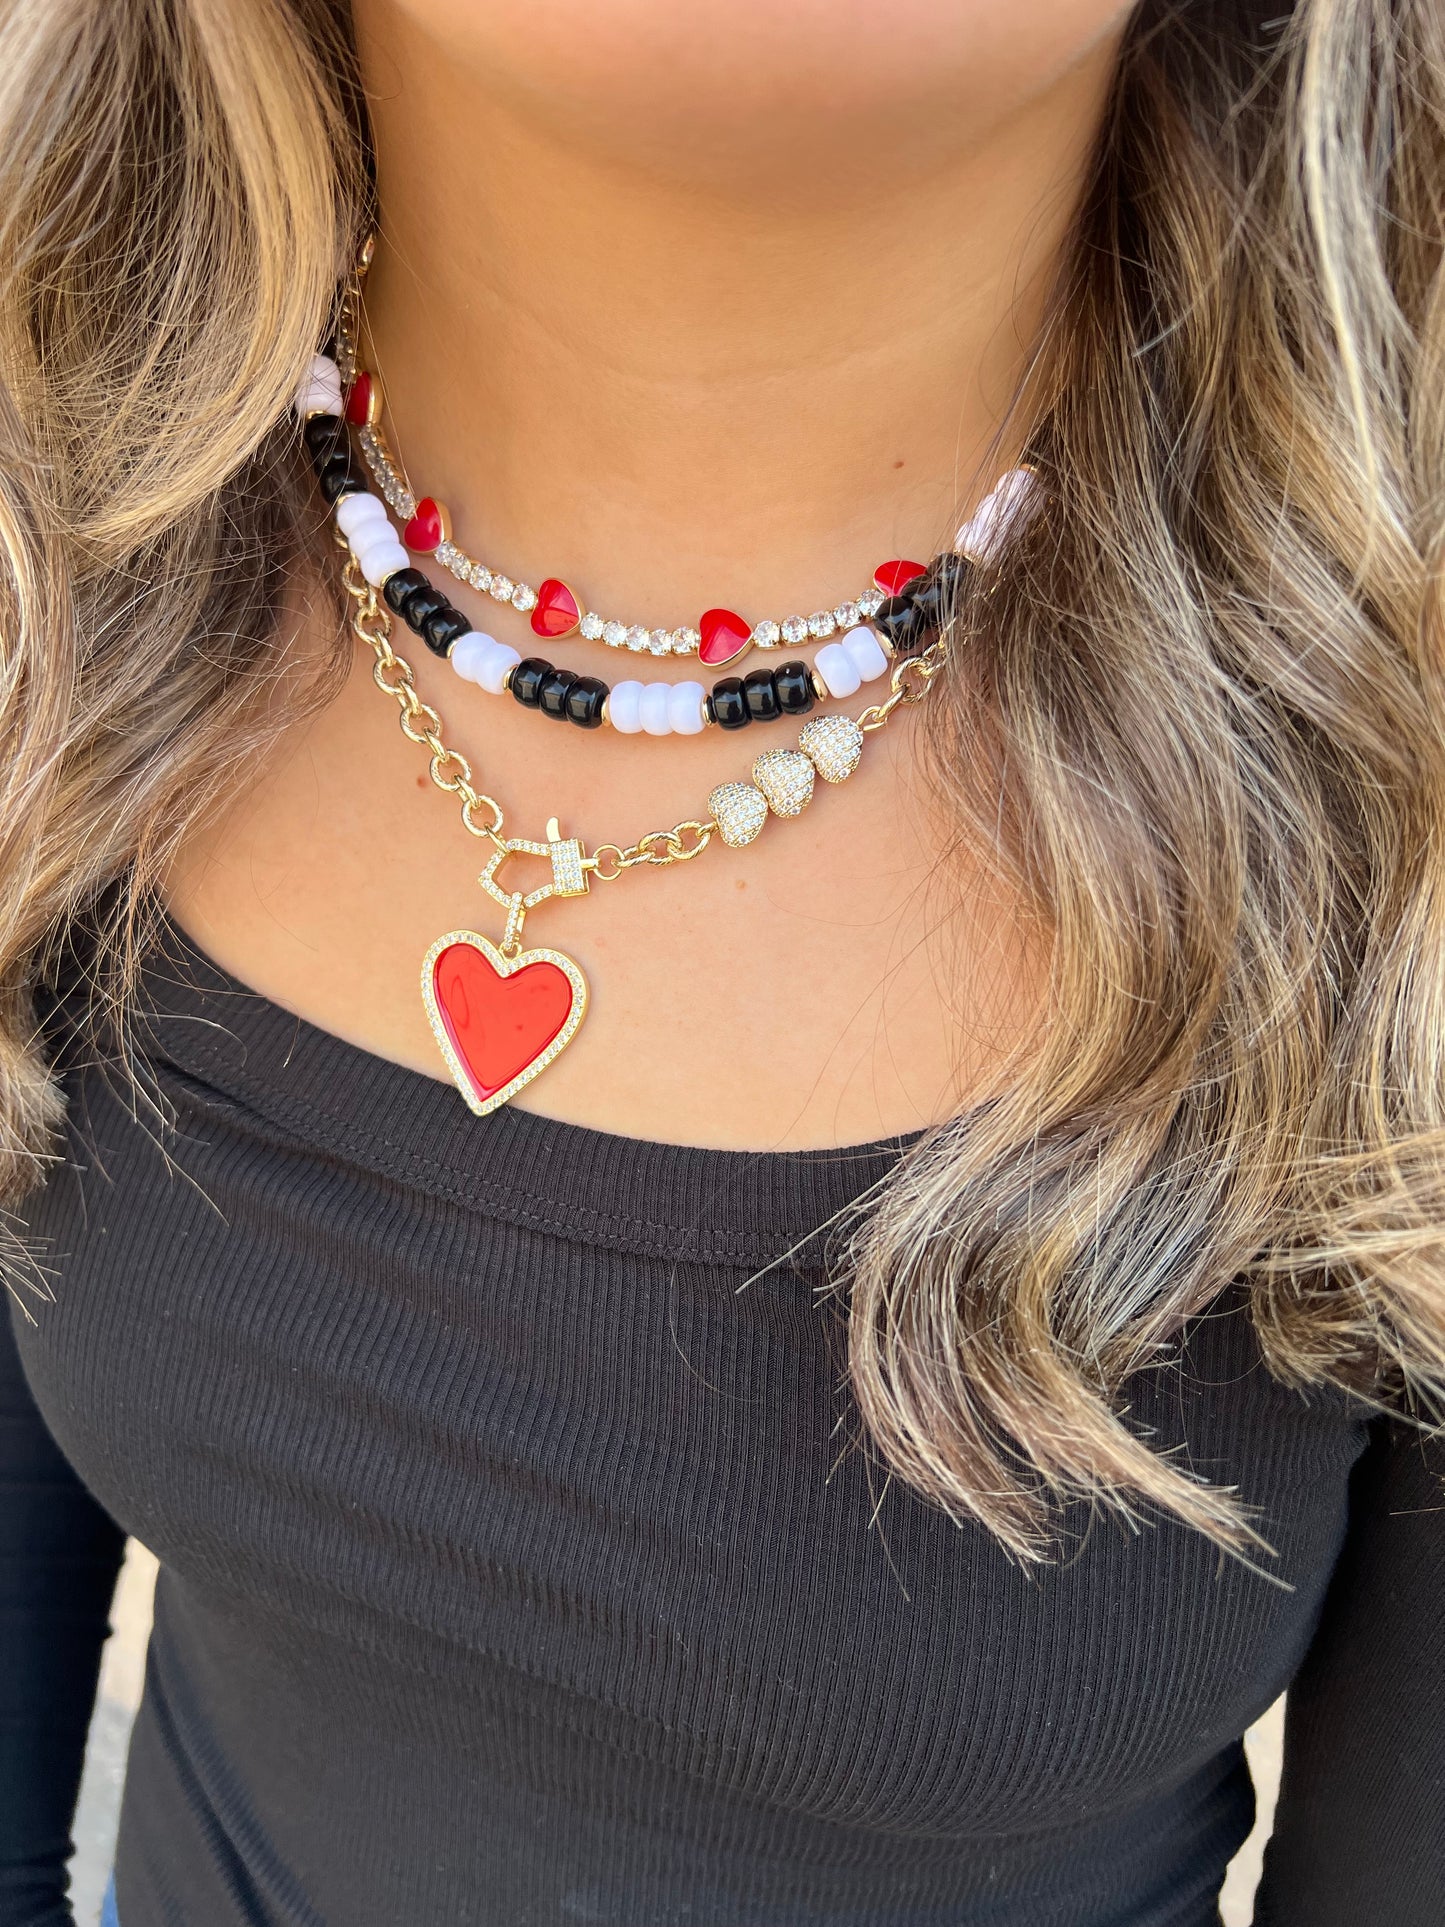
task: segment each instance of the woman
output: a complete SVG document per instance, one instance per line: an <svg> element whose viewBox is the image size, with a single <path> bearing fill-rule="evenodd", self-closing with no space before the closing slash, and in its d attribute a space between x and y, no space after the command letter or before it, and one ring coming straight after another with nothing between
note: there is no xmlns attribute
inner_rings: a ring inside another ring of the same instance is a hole
<svg viewBox="0 0 1445 1927"><path fill-rule="evenodd" d="M1204 1927L1253 1809L1239 1735L1290 1684L1289 1764L1257 1918L1289 1927L1425 1927L1445 1917L1438 1418L1444 1381L1442 1014L1445 30L1432 0L901 2L887 9L627 0L11 0L3 12L4 1080L15 1355L7 1359L4 1923L62 1922L65 1839L121 1530L155 1548L162 1575L109 1906L123 1927L618 1922L630 1927Z"/></svg>

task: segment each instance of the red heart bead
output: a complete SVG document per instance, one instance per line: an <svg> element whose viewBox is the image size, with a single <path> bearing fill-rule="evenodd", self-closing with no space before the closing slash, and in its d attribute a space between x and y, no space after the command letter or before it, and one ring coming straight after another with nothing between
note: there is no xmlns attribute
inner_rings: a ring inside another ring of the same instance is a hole
<svg viewBox="0 0 1445 1927"><path fill-rule="evenodd" d="M537 590L537 601L530 617L530 626L539 637L554 639L568 635L577 627L582 613L577 598L567 584L556 578L546 578Z"/></svg>
<svg viewBox="0 0 1445 1927"><path fill-rule="evenodd" d="M371 425L375 422L380 411L380 384L370 372L362 370L356 376L346 401L345 418L348 423L360 427Z"/></svg>
<svg viewBox="0 0 1445 1927"><path fill-rule="evenodd" d="M447 537L446 517L441 505L428 496L417 503L415 511L405 526L403 540L406 546L414 552L425 554L433 553Z"/></svg>
<svg viewBox="0 0 1445 1927"><path fill-rule="evenodd" d="M890 597L899 594L906 585L926 573L926 565L911 560L895 559L880 564L874 571L874 582L877 587Z"/></svg>
<svg viewBox="0 0 1445 1927"><path fill-rule="evenodd" d="M751 626L741 617L728 609L716 608L704 612L699 621L700 643L698 653L700 663L709 668L722 667L742 656L750 646L752 637Z"/></svg>
<svg viewBox="0 0 1445 1927"><path fill-rule="evenodd" d="M518 968L500 969L477 944L460 939L445 946L436 957L431 977L435 1002L449 1040L480 1103L485 1103L524 1073L560 1035L572 1016L577 990L559 965L542 957L530 962L524 952Z"/></svg>

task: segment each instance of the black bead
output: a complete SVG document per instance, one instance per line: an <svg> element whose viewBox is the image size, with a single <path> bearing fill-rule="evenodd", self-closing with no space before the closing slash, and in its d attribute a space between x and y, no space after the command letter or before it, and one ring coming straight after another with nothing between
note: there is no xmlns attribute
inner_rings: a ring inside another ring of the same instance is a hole
<svg viewBox="0 0 1445 1927"><path fill-rule="evenodd" d="M931 571L923 580L910 587L910 594L914 604L917 620L925 627L935 630L951 615L958 577L956 571L939 567Z"/></svg>
<svg viewBox="0 0 1445 1927"><path fill-rule="evenodd" d="M386 579L382 589L383 598L393 614L404 615L404 605L413 592L431 587L424 573L414 568L406 568L395 572Z"/></svg>
<svg viewBox="0 0 1445 1927"><path fill-rule="evenodd" d="M780 711L786 715L804 714L813 707L816 697L809 666L802 661L791 661L781 665L772 673Z"/></svg>
<svg viewBox="0 0 1445 1927"><path fill-rule="evenodd" d="M318 486L326 500L334 504L346 495L367 492L367 479L354 462L349 450L335 452L317 471Z"/></svg>
<svg viewBox="0 0 1445 1927"><path fill-rule="evenodd" d="M448 604L427 618L420 632L428 648L444 658L459 637L469 632L472 626L469 619L452 605Z"/></svg>
<svg viewBox="0 0 1445 1927"><path fill-rule="evenodd" d="M720 680L714 684L709 698L714 721L723 729L736 729L747 725L752 719L741 678L729 677Z"/></svg>
<svg viewBox="0 0 1445 1927"><path fill-rule="evenodd" d="M303 426L303 439L314 463L319 466L346 444L344 421L340 416L325 414L308 417Z"/></svg>
<svg viewBox="0 0 1445 1927"><path fill-rule="evenodd" d="M873 624L896 654L913 653L923 646L929 627L925 614L919 610L912 595L906 593L886 600L872 617Z"/></svg>
<svg viewBox="0 0 1445 1927"><path fill-rule="evenodd" d="M580 727L588 729L599 727L603 719L603 706L609 692L609 686L599 678L583 676L576 679L567 690L565 698L565 712L568 720Z"/></svg>
<svg viewBox="0 0 1445 1927"><path fill-rule="evenodd" d="M540 684L538 695L538 705L544 715L557 719L564 719L567 714L567 696L579 678L575 671L565 668L553 668Z"/></svg>
<svg viewBox="0 0 1445 1927"><path fill-rule="evenodd" d="M759 721L775 720L781 712L773 671L765 669L749 672L742 680L743 694L751 719Z"/></svg>
<svg viewBox="0 0 1445 1927"><path fill-rule="evenodd" d="M424 635L424 625L434 614L450 606L446 595L423 577L421 586L412 590L405 598L401 607L401 613L408 624L417 635Z"/></svg>
<svg viewBox="0 0 1445 1927"><path fill-rule="evenodd" d="M555 674L553 665L542 658L527 658L516 664L512 671L509 687L514 698L525 707L539 707L540 693L545 681Z"/></svg>

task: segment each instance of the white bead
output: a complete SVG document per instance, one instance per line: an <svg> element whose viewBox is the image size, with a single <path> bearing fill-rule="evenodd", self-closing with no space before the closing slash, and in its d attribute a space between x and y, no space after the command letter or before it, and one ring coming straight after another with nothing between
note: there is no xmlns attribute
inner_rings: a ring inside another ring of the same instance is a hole
<svg viewBox="0 0 1445 1927"><path fill-rule="evenodd" d="M492 646L474 679L487 692L498 695L504 693L506 676L521 659L518 650L498 641L492 641Z"/></svg>
<svg viewBox="0 0 1445 1927"><path fill-rule="evenodd" d="M410 556L393 534L388 534L353 551L364 578L372 587L379 588L392 573L410 566Z"/></svg>
<svg viewBox="0 0 1445 1927"><path fill-rule="evenodd" d="M298 386L294 400L295 411L303 417L313 413L342 413L342 386L340 373L334 360L323 355L316 355L309 369Z"/></svg>
<svg viewBox="0 0 1445 1927"><path fill-rule="evenodd" d="M849 630L842 638L839 646L846 652L864 683L877 679L888 668L888 659L873 630L861 625Z"/></svg>
<svg viewBox="0 0 1445 1927"><path fill-rule="evenodd" d="M829 643L819 650L815 658L815 668L833 698L845 698L854 694L861 687L862 677L852 658L841 643Z"/></svg>
<svg viewBox="0 0 1445 1927"><path fill-rule="evenodd" d="M495 639L483 632L473 630L465 633L455 641L449 653L448 659L453 670L465 680L480 684L482 680L482 668L492 652L500 646Z"/></svg>
<svg viewBox="0 0 1445 1927"><path fill-rule="evenodd" d="M671 733L670 704L672 685L662 682L650 682L643 686L640 702L640 717L643 730L654 736L664 736Z"/></svg>
<svg viewBox="0 0 1445 1927"><path fill-rule="evenodd" d="M970 519L959 529L955 541L956 551L973 560L986 561L989 557L996 535L996 511L993 495L988 495L980 504Z"/></svg>
<svg viewBox="0 0 1445 1927"><path fill-rule="evenodd" d="M298 413L304 418L319 414L341 416L343 408L342 396L339 389L320 384L310 384L298 392L296 403Z"/></svg>
<svg viewBox="0 0 1445 1927"><path fill-rule="evenodd" d="M703 704L706 696L704 685L699 681L686 680L671 686L669 701L669 719L672 732L683 735L699 734L704 728Z"/></svg>
<svg viewBox="0 0 1445 1927"><path fill-rule="evenodd" d="M1022 527L1031 516L1041 499L1037 474L1028 468L1018 467L1008 471L959 531L955 543L956 549L975 561L986 563L994 560L1004 547L1011 532Z"/></svg>
<svg viewBox="0 0 1445 1927"><path fill-rule="evenodd" d="M609 721L614 729L622 733L636 733L643 728L640 710L643 686L639 680L625 680L613 685L607 703Z"/></svg>
<svg viewBox="0 0 1445 1927"><path fill-rule="evenodd" d="M338 529L350 540L372 526L379 528L387 525L389 520L385 503L372 493L356 493L342 497L336 507L335 516Z"/></svg>

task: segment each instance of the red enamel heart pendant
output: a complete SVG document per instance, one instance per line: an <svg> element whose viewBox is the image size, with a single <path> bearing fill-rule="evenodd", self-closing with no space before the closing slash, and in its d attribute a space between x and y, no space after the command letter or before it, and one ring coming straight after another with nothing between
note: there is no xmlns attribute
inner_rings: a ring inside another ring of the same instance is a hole
<svg viewBox="0 0 1445 1927"><path fill-rule="evenodd" d="M450 538L450 521L445 507L430 497L421 498L404 528L402 537L406 547L417 553L430 554Z"/></svg>
<svg viewBox="0 0 1445 1927"><path fill-rule="evenodd" d="M927 573L925 565L906 559L893 559L879 564L874 573L874 584L889 597L901 594L908 584Z"/></svg>
<svg viewBox="0 0 1445 1927"><path fill-rule="evenodd" d="M508 957L487 938L468 931L453 931L438 939L429 949L422 968L422 993L433 1032L459 1090L473 1112L482 1117L501 1106L554 1061L576 1033L585 1015L588 997L586 979L572 958L552 949L528 949Z"/></svg>
<svg viewBox="0 0 1445 1927"><path fill-rule="evenodd" d="M700 663L709 668L723 667L741 657L751 646L752 628L742 617L727 609L715 608L704 612L699 621L700 643L698 653Z"/></svg>
<svg viewBox="0 0 1445 1927"><path fill-rule="evenodd" d="M349 424L359 427L374 427L380 418L383 406L383 394L380 378L365 370L360 370L357 374L346 400L345 419Z"/></svg>
<svg viewBox="0 0 1445 1927"><path fill-rule="evenodd" d="M537 635L551 640L571 634L578 627L582 612L575 592L560 579L548 577L537 589L537 601L530 618L530 626Z"/></svg>

